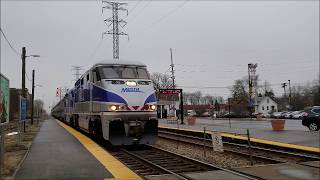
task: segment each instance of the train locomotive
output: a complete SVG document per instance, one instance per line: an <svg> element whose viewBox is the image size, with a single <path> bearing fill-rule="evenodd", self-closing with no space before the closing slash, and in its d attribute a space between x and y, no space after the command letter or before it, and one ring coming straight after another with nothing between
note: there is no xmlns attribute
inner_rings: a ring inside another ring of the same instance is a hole
<svg viewBox="0 0 320 180"><path fill-rule="evenodd" d="M158 120L156 114L157 102L153 85L145 64L138 62L115 60L105 60L94 65L77 80L73 88L68 91L61 100L51 109L51 115L59 120L64 121L72 126L83 130L94 136L102 137L113 145L151 144L154 144L157 139Z"/></svg>

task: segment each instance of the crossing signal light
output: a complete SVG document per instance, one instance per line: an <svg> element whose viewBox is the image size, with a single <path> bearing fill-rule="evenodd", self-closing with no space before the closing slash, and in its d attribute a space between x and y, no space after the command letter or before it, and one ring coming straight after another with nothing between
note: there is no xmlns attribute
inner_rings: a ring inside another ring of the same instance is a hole
<svg viewBox="0 0 320 180"><path fill-rule="evenodd" d="M59 97L61 92L61 90L62 89L58 88L56 90L56 97Z"/></svg>

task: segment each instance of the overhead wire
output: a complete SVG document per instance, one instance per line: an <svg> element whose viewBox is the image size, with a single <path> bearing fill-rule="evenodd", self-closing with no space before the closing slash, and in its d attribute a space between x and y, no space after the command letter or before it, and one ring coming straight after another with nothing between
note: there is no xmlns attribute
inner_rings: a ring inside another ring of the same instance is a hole
<svg viewBox="0 0 320 180"><path fill-rule="evenodd" d="M187 0L183 2L173 9L159 18L155 21L145 28L144 29L143 33L144 32L148 30L158 23L160 22L169 16L174 13L179 9L186 5L186 3L190 1L191 0Z"/></svg>
<svg viewBox="0 0 320 180"><path fill-rule="evenodd" d="M0 30L3 36L10 47L14 53L20 57L21 55L12 45L6 36L1 27Z"/></svg>
<svg viewBox="0 0 320 180"><path fill-rule="evenodd" d="M150 0L146 2L146 3L135 16L130 16L133 18L129 19L131 18L129 16L128 21L130 19L131 23L130 21L131 24L135 18L136 20L136 18L140 13L141 15L141 11L142 13L144 9L149 5L151 4L149 3L153 0Z"/></svg>
<svg viewBox="0 0 320 180"><path fill-rule="evenodd" d="M133 8L130 9L129 12L132 13L142 1L143 0L139 0L133 7Z"/></svg>

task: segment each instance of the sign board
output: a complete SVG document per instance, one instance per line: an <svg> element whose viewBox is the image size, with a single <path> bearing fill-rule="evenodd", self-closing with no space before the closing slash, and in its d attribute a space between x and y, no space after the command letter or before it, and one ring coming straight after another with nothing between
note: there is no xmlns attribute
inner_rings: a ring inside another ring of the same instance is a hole
<svg viewBox="0 0 320 180"><path fill-rule="evenodd" d="M177 94L181 93L181 90L179 89L160 89L159 92L161 94Z"/></svg>
<svg viewBox="0 0 320 180"><path fill-rule="evenodd" d="M20 102L20 121L26 121L27 117L27 105L26 98L22 97L21 97Z"/></svg>
<svg viewBox="0 0 320 180"><path fill-rule="evenodd" d="M9 83L9 79L8 79L4 76L1 73L0 76L0 125L4 124L9 122L9 107L10 107L9 103L10 97L9 92L10 94Z"/></svg>
<svg viewBox="0 0 320 180"><path fill-rule="evenodd" d="M212 138L213 151L223 152L224 151L223 148L222 138L220 132L215 132L213 130L211 134Z"/></svg>

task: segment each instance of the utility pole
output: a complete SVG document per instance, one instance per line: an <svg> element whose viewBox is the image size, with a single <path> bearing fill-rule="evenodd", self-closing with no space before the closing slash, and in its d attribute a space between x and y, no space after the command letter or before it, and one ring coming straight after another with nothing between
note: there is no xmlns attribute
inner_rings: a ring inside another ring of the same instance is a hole
<svg viewBox="0 0 320 180"><path fill-rule="evenodd" d="M281 84L283 89L284 89L284 95L286 98L286 89L287 83L283 83Z"/></svg>
<svg viewBox="0 0 320 180"><path fill-rule="evenodd" d="M171 66L170 64L171 68L171 72L172 76L171 74L172 84L172 88L175 89L175 79L174 70L174 66L172 52L172 48L170 48L171 62Z"/></svg>
<svg viewBox="0 0 320 180"><path fill-rule="evenodd" d="M22 52L21 56L22 62L22 97L25 98L26 98L25 83L25 71L26 67L25 63L26 57L26 48L24 47L22 47ZM25 124L25 121L23 121L23 125L24 133L26 128ZM19 106L21 106L20 104Z"/></svg>
<svg viewBox="0 0 320 180"><path fill-rule="evenodd" d="M119 35L127 35L127 36L129 35L121 31L119 31L119 24L122 28L126 26L127 22L122 19L119 19L118 13L119 9L121 11L126 11L128 16L128 10L122 6L124 6L128 4L126 3L112 2L106 1L102 1L102 2L107 4L107 5L102 7L102 12L103 14L103 9L108 9L112 10L112 18L108 18L104 20L104 21L109 28L112 24L112 30L107 30L107 31L103 33L103 35L106 34L113 35L113 58L115 59L119 59Z"/></svg>
<svg viewBox="0 0 320 180"><path fill-rule="evenodd" d="M32 93L31 108L31 125L33 125L34 115L34 91L35 85L34 87L35 74L35 70L32 70Z"/></svg>
<svg viewBox="0 0 320 180"><path fill-rule="evenodd" d="M291 98L291 87L290 80L288 80L289 88L289 110L291 110L291 103L292 105Z"/></svg>

